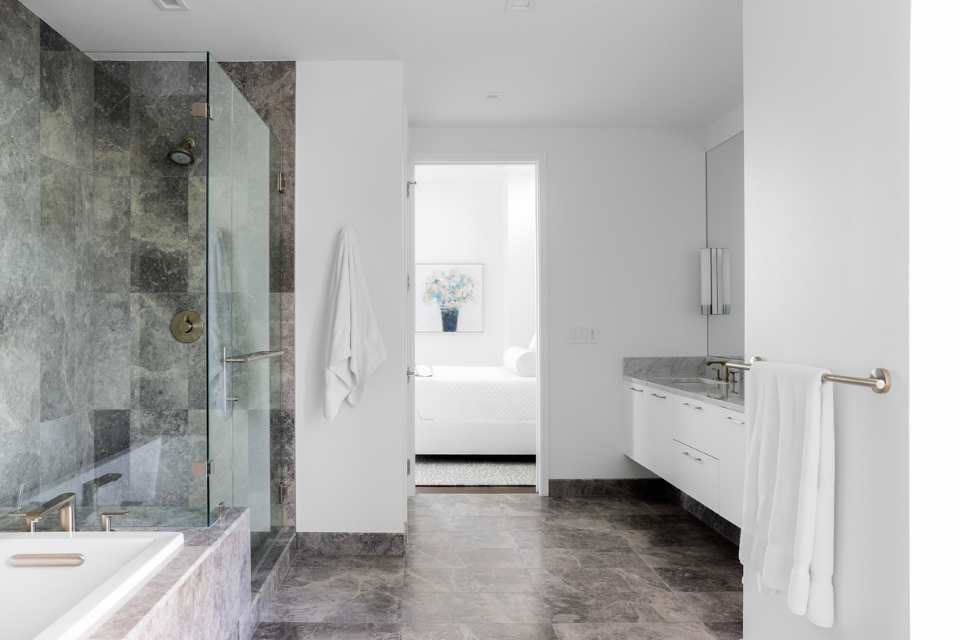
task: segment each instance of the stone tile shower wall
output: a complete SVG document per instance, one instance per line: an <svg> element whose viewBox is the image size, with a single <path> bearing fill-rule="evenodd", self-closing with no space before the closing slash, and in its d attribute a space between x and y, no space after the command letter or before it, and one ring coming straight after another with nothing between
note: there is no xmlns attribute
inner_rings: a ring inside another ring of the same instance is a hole
<svg viewBox="0 0 960 640"><path fill-rule="evenodd" d="M21 493L25 501L37 496L44 487L80 492L81 471L92 469L95 453L92 409L113 393L104 382L87 373L87 363L101 364L113 351L112 338L128 314L125 299L94 288L97 270L92 255L97 221L94 211L93 135L94 127L93 91L94 63L14 0L0 0L0 182L0 514L15 506Z"/></svg>
<svg viewBox="0 0 960 640"><path fill-rule="evenodd" d="M187 134L204 144L206 122L190 117L190 103L206 98L205 63L95 63L15 0L0 0L0 195L0 509L63 491L76 491L82 505L81 514L94 518L94 506L165 506L169 512L203 514L203 519L189 518L183 524L205 524L205 478L192 475L192 463L205 460L205 342L183 345L171 339L168 326L174 312L189 307L204 309L205 271L205 166L203 160L186 169L169 163L165 154ZM19 526L17 522L0 522L0 527Z"/></svg>
<svg viewBox="0 0 960 640"><path fill-rule="evenodd" d="M271 387L277 396L272 399L271 426L271 477L275 488L281 480L287 482L287 499L283 506L283 526L295 526L294 357L295 336L294 275L295 169L295 113L296 71L294 62L224 62L222 66L250 104L268 125L283 147L282 166L287 185L281 199L280 212L271 211L270 234L271 349L284 349L286 353L271 372Z"/></svg>
<svg viewBox="0 0 960 640"><path fill-rule="evenodd" d="M206 101L207 75L206 62L95 62L94 87L95 119L95 212L103 222L98 234L96 286L126 299L128 306L127 332L116 341L122 346L107 364L113 372L112 389L130 389L125 399L120 392L109 406L96 407L94 426L97 473L118 472L130 480L103 486L97 503L172 507L164 518L193 511L197 525L206 518L197 518L206 507L206 479L192 468L206 460L206 339L185 345L174 340L169 331L170 320L179 310L192 309L205 312L206 268L206 120L191 116L191 104ZM196 163L185 167L170 162L166 154L186 137L194 138L199 152Z"/></svg>

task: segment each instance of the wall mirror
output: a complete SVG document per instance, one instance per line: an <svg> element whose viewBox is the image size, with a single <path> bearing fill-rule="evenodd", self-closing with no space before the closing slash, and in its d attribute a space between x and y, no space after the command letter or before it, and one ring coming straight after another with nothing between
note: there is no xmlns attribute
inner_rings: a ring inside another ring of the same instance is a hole
<svg viewBox="0 0 960 640"><path fill-rule="evenodd" d="M742 360L744 352L744 199L743 132L706 151L706 246L708 250L701 251L701 312L707 319L707 351L710 356L726 356Z"/></svg>

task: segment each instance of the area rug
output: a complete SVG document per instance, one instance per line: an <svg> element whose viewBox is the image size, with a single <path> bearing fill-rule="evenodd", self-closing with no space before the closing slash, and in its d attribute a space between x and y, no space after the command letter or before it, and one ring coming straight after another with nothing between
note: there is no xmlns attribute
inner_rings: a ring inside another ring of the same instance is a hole
<svg viewBox="0 0 960 640"><path fill-rule="evenodd" d="M527 461L463 458L447 458L427 456L418 456L416 467L416 484L420 486L517 486L534 485L536 466L534 461Z"/></svg>

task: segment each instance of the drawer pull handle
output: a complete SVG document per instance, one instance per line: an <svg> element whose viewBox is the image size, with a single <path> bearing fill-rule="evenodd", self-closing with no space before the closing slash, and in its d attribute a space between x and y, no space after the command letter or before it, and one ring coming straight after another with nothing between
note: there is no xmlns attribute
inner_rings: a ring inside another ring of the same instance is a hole
<svg viewBox="0 0 960 640"><path fill-rule="evenodd" d="M631 388L633 392L634 391L639 393L643 393L644 391L643 389L635 388Z"/></svg>
<svg viewBox="0 0 960 640"><path fill-rule="evenodd" d="M699 457L692 456L689 452L685 451L682 452L683 455L688 457L699 463L703 463L703 458Z"/></svg>
<svg viewBox="0 0 960 640"><path fill-rule="evenodd" d="M683 405L698 411L702 411L703 407L698 405L694 405L688 402L682 402Z"/></svg>
<svg viewBox="0 0 960 640"><path fill-rule="evenodd" d="M738 420L735 418L731 416L726 416L726 420L734 422L737 424L741 424L742 425L746 423L743 421Z"/></svg>
<svg viewBox="0 0 960 640"><path fill-rule="evenodd" d="M654 393L651 393L651 396L660 399L666 399L666 397L667 396Z"/></svg>

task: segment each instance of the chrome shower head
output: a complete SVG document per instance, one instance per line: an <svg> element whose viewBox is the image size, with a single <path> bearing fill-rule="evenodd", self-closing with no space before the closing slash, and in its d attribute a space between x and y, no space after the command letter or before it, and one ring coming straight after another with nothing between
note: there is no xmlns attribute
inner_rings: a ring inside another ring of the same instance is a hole
<svg viewBox="0 0 960 640"><path fill-rule="evenodd" d="M178 165L185 166L193 164L196 159L195 148L196 150L196 143L192 137L187 137L177 146L169 152L167 156L170 161Z"/></svg>

